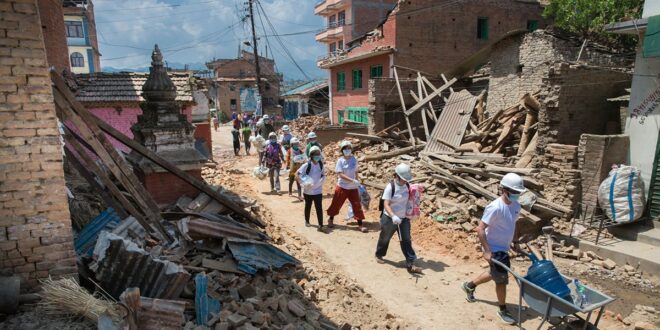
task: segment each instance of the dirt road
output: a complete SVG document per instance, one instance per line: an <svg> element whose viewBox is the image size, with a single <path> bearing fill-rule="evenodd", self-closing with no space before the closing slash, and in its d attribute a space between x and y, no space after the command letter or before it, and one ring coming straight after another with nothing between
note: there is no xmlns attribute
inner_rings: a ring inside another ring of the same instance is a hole
<svg viewBox="0 0 660 330"><path fill-rule="evenodd" d="M321 250L330 262L336 265L348 276L355 279L362 288L385 306L389 311L405 320L415 328L424 329L454 328L459 329L509 329L513 327L502 324L496 314L497 307L493 283L489 283L478 288L476 295L478 303L467 303L460 287L461 283L484 270L480 267L481 261L466 262L445 254L440 254L415 247L419 258L417 265L423 268L425 274L417 276L409 275L404 267L404 260L395 234L384 265L375 261L374 254L378 233L378 225L375 217L367 218L370 231L366 234L358 232L356 226L345 225L343 221L345 209L336 219L337 227L328 234L317 232L315 227L304 227L303 204L286 193L286 177L282 175L281 180L284 192L280 195L271 195L268 180L260 181L248 174L257 163L257 156L238 156L231 162L216 159L233 168L232 182L236 182L251 196L258 199L272 214L273 222L289 228ZM214 135L214 150L218 154L223 150L231 149L230 127L223 126ZM532 313L523 313L523 324L525 328L536 328L541 320ZM513 282L508 291L508 302L517 302L518 287ZM324 209L330 205L330 191L324 191ZM607 320L603 328L616 329L621 325ZM315 219L312 213L312 224Z"/></svg>

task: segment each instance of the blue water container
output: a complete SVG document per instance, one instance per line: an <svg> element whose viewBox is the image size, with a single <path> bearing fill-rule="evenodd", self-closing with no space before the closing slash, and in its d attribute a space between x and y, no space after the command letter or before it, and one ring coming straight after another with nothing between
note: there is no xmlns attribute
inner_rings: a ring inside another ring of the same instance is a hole
<svg viewBox="0 0 660 330"><path fill-rule="evenodd" d="M529 268L525 277L529 281L550 292L571 303L573 303L570 290L563 278L551 261L545 260L539 260L532 256L529 257L532 259L532 264Z"/></svg>

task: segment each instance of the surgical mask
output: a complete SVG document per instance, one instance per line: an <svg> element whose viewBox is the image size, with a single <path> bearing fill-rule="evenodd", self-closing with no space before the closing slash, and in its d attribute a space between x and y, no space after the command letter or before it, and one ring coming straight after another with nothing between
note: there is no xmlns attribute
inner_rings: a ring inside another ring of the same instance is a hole
<svg viewBox="0 0 660 330"><path fill-rule="evenodd" d="M521 195L519 194L513 194L509 193L508 198L509 200L514 201L518 201Z"/></svg>
<svg viewBox="0 0 660 330"><path fill-rule="evenodd" d="M317 162L321 161L321 156L319 155L314 155L316 156L312 156L313 161Z"/></svg>
<svg viewBox="0 0 660 330"><path fill-rule="evenodd" d="M343 149L342 151L344 155L344 156L348 156L351 155L352 151L353 150L347 149Z"/></svg>
<svg viewBox="0 0 660 330"><path fill-rule="evenodd" d="M274 143L278 140L276 138L272 138L269 140L273 143Z"/></svg>
<svg viewBox="0 0 660 330"><path fill-rule="evenodd" d="M292 148L297 151L299 150L299 146L297 145L292 145Z"/></svg>

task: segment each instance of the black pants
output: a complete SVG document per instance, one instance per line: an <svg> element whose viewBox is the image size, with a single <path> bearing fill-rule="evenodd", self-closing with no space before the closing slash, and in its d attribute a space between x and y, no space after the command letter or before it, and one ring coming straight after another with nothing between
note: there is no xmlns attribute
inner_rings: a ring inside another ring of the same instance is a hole
<svg viewBox="0 0 660 330"><path fill-rule="evenodd" d="M295 181L295 177L291 176L289 176L289 181L288 188L289 194L292 194L293 183L295 182L297 186L298 192L298 197L300 197L301 193L301 187L300 183L296 180Z"/></svg>
<svg viewBox="0 0 660 330"><path fill-rule="evenodd" d="M309 224L312 202L314 203L318 224L321 228L323 225L323 215L322 198L322 194L314 195L303 194L304 198L305 206L304 210L305 216L305 222Z"/></svg>
<svg viewBox="0 0 660 330"><path fill-rule="evenodd" d="M235 155L238 155L240 150L240 141L236 140L233 141L233 146Z"/></svg>

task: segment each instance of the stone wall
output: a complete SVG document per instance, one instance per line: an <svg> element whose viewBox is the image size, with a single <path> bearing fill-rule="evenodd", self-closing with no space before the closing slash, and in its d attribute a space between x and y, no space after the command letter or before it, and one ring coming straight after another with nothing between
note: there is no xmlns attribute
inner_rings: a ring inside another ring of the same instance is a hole
<svg viewBox="0 0 660 330"><path fill-rule="evenodd" d="M581 173L580 199L582 203L592 208L597 205L597 197L598 189L601 183L607 176L613 164L626 164L630 143L628 135L601 135L583 134L580 138L578 152L578 168Z"/></svg>
<svg viewBox="0 0 660 330"><path fill-rule="evenodd" d="M50 276L73 275L77 273L62 161L62 152L48 70L39 14L37 10L37 1L9 1L0 2L0 35L5 37L0 38L0 128L0 165L0 272L19 275L22 280L22 289L34 288L39 280Z"/></svg>
<svg viewBox="0 0 660 330"><path fill-rule="evenodd" d="M544 197L550 201L573 209L577 202L578 192L580 181L580 173L577 169L577 146L573 145L548 144L545 154L540 164L536 165L540 170L539 179L544 186Z"/></svg>

